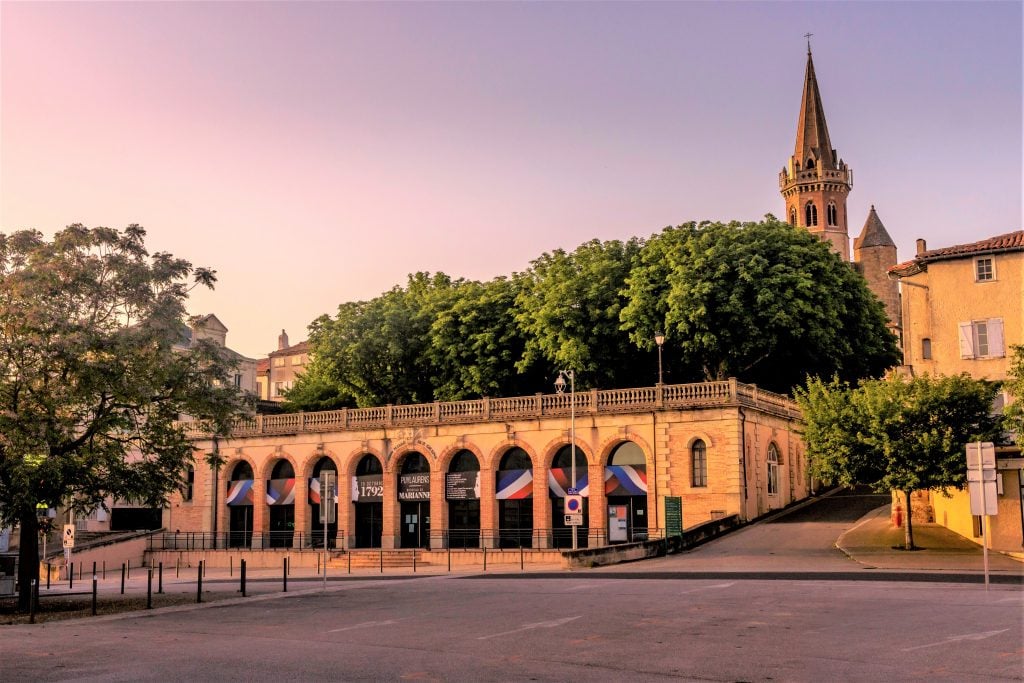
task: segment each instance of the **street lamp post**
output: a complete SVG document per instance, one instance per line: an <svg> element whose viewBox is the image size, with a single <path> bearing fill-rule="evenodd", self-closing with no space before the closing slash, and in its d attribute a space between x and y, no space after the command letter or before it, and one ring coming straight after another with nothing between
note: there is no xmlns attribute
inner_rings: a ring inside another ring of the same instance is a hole
<svg viewBox="0 0 1024 683"><path fill-rule="evenodd" d="M575 489L576 485L576 469L575 418L575 376L573 370L560 370L555 382L555 386L557 394L563 394L566 386L566 377L568 378L570 387L570 428L571 488ZM578 527L573 524L572 543L572 550L578 549L577 531Z"/></svg>
<svg viewBox="0 0 1024 683"><path fill-rule="evenodd" d="M658 383L660 386L663 382L662 361L662 349L665 339L664 332L658 331L655 334L654 338L658 348Z"/></svg>

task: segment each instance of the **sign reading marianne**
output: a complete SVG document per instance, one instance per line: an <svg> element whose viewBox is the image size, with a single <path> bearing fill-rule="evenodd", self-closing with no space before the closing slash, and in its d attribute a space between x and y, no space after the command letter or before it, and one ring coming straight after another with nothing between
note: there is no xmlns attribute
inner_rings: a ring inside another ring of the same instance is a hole
<svg viewBox="0 0 1024 683"><path fill-rule="evenodd" d="M398 500L403 501L430 500L430 473L411 473L399 475L398 486Z"/></svg>
<svg viewBox="0 0 1024 683"><path fill-rule="evenodd" d="M445 491L447 500L478 500L480 497L480 475L479 471L463 471L459 472L446 473L446 484Z"/></svg>

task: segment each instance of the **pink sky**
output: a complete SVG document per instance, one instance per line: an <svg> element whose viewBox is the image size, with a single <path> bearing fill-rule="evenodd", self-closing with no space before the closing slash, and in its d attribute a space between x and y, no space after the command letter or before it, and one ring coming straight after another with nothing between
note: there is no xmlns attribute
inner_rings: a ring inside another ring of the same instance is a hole
<svg viewBox="0 0 1024 683"><path fill-rule="evenodd" d="M766 213L783 214L776 176L792 151L805 61L804 32L810 31L832 143L855 172L849 211L852 232L858 232L873 203L906 260L918 236L937 247L1021 229L1021 3L457 3L1 3L0 9L0 232L32 227L49 234L72 222L120 227L136 221L148 229L150 250L165 250L219 271L218 290L193 297L194 313L214 312L229 328L228 345L255 358L273 349L281 327L297 342L312 319L345 301L373 297L421 269L483 279L524 269L545 250L574 247L590 238L625 239L693 219L756 220Z"/></svg>

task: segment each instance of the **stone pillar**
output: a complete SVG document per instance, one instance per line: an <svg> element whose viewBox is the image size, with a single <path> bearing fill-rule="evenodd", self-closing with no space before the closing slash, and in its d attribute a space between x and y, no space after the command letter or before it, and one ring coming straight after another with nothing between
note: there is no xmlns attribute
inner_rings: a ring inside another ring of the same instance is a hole
<svg viewBox="0 0 1024 683"><path fill-rule="evenodd" d="M608 534L607 499L604 488L604 464L599 462L588 464L589 512L589 525L588 540L589 548L608 544Z"/></svg>
<svg viewBox="0 0 1024 683"><path fill-rule="evenodd" d="M382 529L381 548L386 549L394 549L399 546L401 516L397 490L397 473L393 471L385 471L383 475L382 510Z"/></svg>
<svg viewBox="0 0 1024 683"><path fill-rule="evenodd" d="M309 502L309 477L297 475L295 479L294 520L293 547L302 548L310 545L312 525L319 522L315 519L311 519L311 506Z"/></svg>
<svg viewBox="0 0 1024 683"><path fill-rule="evenodd" d="M430 471L430 499L429 503L430 515L430 536L429 545L430 549L441 549L447 547L446 541L448 526L448 506L445 494L445 471Z"/></svg>
<svg viewBox="0 0 1024 683"><path fill-rule="evenodd" d="M534 464L533 491L533 518L535 548L552 548L551 527L552 502L550 498L547 477L547 466Z"/></svg>
<svg viewBox="0 0 1024 683"><path fill-rule="evenodd" d="M499 503L496 498L496 470L491 469L483 470L479 471L480 483L480 517L481 535L480 542L482 547L492 548L498 546L498 529L499 523L498 507Z"/></svg>

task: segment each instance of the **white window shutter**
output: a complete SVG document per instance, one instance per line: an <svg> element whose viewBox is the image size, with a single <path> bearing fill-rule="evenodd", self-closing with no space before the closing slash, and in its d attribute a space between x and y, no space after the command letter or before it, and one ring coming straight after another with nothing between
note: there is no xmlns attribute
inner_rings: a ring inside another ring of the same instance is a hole
<svg viewBox="0 0 1024 683"><path fill-rule="evenodd" d="M1005 356L1003 334L1003 322L1001 318L992 318L987 321L988 340L990 357L1001 358Z"/></svg>
<svg viewBox="0 0 1024 683"><path fill-rule="evenodd" d="M959 325L959 339L961 355L962 358L975 358L974 346L973 327L972 322L961 322Z"/></svg>

